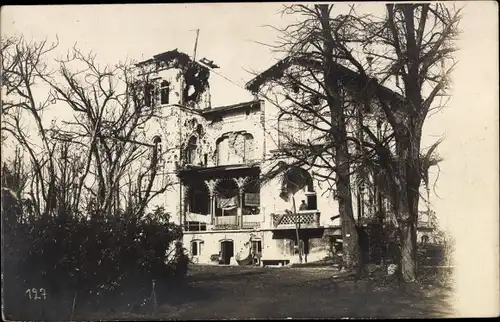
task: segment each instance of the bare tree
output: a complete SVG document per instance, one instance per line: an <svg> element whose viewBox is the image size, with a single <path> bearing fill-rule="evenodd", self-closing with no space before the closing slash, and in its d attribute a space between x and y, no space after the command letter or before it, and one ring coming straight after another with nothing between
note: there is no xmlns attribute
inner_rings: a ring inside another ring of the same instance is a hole
<svg viewBox="0 0 500 322"><path fill-rule="evenodd" d="M134 64L125 63L100 68L93 54L85 55L76 48L72 49L64 59L57 60L58 68L50 71L45 62L47 55L57 45L47 46L46 42L29 43L20 38L10 38L2 47L3 84L7 94L2 100L2 130L13 136L28 153L35 172L31 196L39 208L39 214L54 214L57 206L62 212L87 210L91 206L93 213L101 215L116 213L127 204L129 212L137 216L142 216L149 202L168 188L171 182L165 181L159 187L157 176L162 165L163 155L168 151L161 151L161 140L147 138L144 129L147 122L159 116L155 104L145 104L144 97L148 82L148 73L141 72ZM42 114L52 105L70 112L74 120L64 120L59 124L54 123L46 128ZM38 130L36 135L22 124L28 116L34 119ZM35 90L40 92L43 87L43 101L33 94ZM35 140L42 141L42 149L38 146Z"/></svg>
<svg viewBox="0 0 500 322"><path fill-rule="evenodd" d="M53 155L55 147L46 133L41 115L50 105L50 97L46 94L41 100L36 94L35 86L43 77L52 73L43 60L44 56L55 48L57 44L48 44L44 41L37 43L28 43L21 37L12 37L2 40L1 50L2 70L2 87L3 91L2 102L2 132L11 134L29 155L34 174L31 188L31 198L39 206L34 208L38 215L45 214L52 215L55 208L52 197L56 184L56 172ZM26 124L22 122L26 118L33 122L37 135L38 142L33 142L32 133L26 129ZM46 151L40 156L40 150ZM41 149L38 149L37 144L41 144Z"/></svg>
<svg viewBox="0 0 500 322"><path fill-rule="evenodd" d="M384 83L392 81L403 98L398 104L388 104L386 100L380 98L380 91L375 91L376 102L384 110L384 116L390 124L394 133L394 145L391 158L384 157L383 163L390 174L393 210L397 217L401 246L401 271L404 282L413 282L416 278L416 230L418 218L419 190L422 180L422 166L421 149L422 129L429 112L442 107L446 104L437 99L444 96L450 81L450 75L455 65L453 54L456 50L454 43L459 33L460 10L441 3L435 4L386 4L386 17L378 18L371 16L357 17L353 15L351 27L358 33L363 33L362 37L358 38L365 47L374 44L378 47L368 52L379 67L377 73L378 81ZM359 64L354 64L354 59L350 59L363 76L367 76ZM370 84L367 77L362 77L365 87ZM387 148L383 154L389 155ZM367 133L373 138L373 133Z"/></svg>
<svg viewBox="0 0 500 322"><path fill-rule="evenodd" d="M353 124L356 109L354 100L358 97L353 95L346 89L355 74L340 65L333 37L333 26L330 22L331 7L294 5L284 7L284 13L301 15L303 19L300 23L278 30L284 35L273 50L285 53L286 57L274 66L258 76L246 85L248 89L264 97L278 109L277 122L278 120L279 149L283 157L292 160L292 165L306 167L313 171L318 181L328 183L330 191L335 191L333 198L338 201L340 218L342 222L342 235L345 266L349 269L362 267L358 238L353 211L351 187L354 161L360 156L352 153L352 143L356 142Z"/></svg>
<svg viewBox="0 0 500 322"><path fill-rule="evenodd" d="M28 170L25 165L25 162L23 156L20 152L20 148L16 148L12 159L8 160L3 159L2 170L2 181L1 186L9 189L15 194L18 199L22 199L22 192L25 190L28 183L30 174Z"/></svg>
<svg viewBox="0 0 500 322"><path fill-rule="evenodd" d="M449 75L453 69L453 42L458 34L459 10L451 9L443 4L391 4L386 6L386 17L377 17L371 14L358 14L353 5L349 13L332 17L333 5L295 5L285 7L284 12L302 16L300 22L280 30L283 34L282 42L273 48L288 55L275 68L264 73L247 86L250 90L267 93L260 88L265 83L272 83L302 96L290 95L285 89L284 98L273 100L281 110L288 108L303 124L317 132L331 131L331 137L320 135L322 148L316 147L308 140L309 146L302 144L302 150L309 151L309 157L315 150L321 155L330 155L331 159L322 161L335 174L337 191L342 189L341 173L347 179L349 167L341 165L350 162L356 165L355 170L372 169L372 183L377 183L377 189L389 199L400 239L401 271L404 281L410 282L416 279L416 228L418 217L418 204L422 172L420 146L423 124L430 111L444 106L446 102L437 101L449 83ZM342 220L353 222L352 211L341 211ZM346 150L346 144L350 140L357 149ZM340 103L348 101L352 97L351 109ZM293 107L285 106L286 100L293 102ZM346 185L343 197L349 196ZM311 159L306 159L302 163L311 164ZM320 113L325 107L328 113ZM450 60L451 67L445 67ZM353 202L347 197L347 203Z"/></svg>

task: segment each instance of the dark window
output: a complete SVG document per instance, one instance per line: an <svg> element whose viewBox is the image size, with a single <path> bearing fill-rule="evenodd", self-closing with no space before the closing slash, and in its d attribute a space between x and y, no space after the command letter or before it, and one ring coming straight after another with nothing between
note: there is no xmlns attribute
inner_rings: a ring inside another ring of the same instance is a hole
<svg viewBox="0 0 500 322"><path fill-rule="evenodd" d="M294 248L294 254L298 254L300 250L301 254L304 254L304 240L301 239L298 244L296 240L294 242L295 247Z"/></svg>
<svg viewBox="0 0 500 322"><path fill-rule="evenodd" d="M196 160L197 144L197 138L194 136L189 140L188 145L186 150L187 156L187 163L190 164L194 164Z"/></svg>
<svg viewBox="0 0 500 322"><path fill-rule="evenodd" d="M169 103L170 83L167 81L162 81L161 83L160 94L160 98L161 104L169 104Z"/></svg>
<svg viewBox="0 0 500 322"><path fill-rule="evenodd" d="M155 136L154 136L152 141L153 141L154 146L153 150L154 149L151 155L156 154L157 161L160 162L162 161L163 154L162 153L162 144L161 137L157 135Z"/></svg>
<svg viewBox="0 0 500 322"><path fill-rule="evenodd" d="M153 84L147 83L145 86L145 94L144 92L145 106L151 107L154 103L154 97L155 87Z"/></svg>
<svg viewBox="0 0 500 322"><path fill-rule="evenodd" d="M259 241L252 241L252 252L256 254L258 254L262 252L262 243L259 239Z"/></svg>
<svg viewBox="0 0 500 322"><path fill-rule="evenodd" d="M316 210L317 208L317 198L316 194L312 194L307 196L307 209L310 210Z"/></svg>
<svg viewBox="0 0 500 322"><path fill-rule="evenodd" d="M194 240L196 241L191 241L191 253L193 256L197 256L201 255L202 250L203 246L203 241L199 240Z"/></svg>
<svg viewBox="0 0 500 322"><path fill-rule="evenodd" d="M204 165L207 166L208 162L208 154L204 154Z"/></svg>
<svg viewBox="0 0 500 322"><path fill-rule="evenodd" d="M302 239L300 239L299 243L297 246L297 241L294 242L295 246L294 253L297 255L300 250L301 254L308 254L308 242Z"/></svg>
<svg viewBox="0 0 500 322"><path fill-rule="evenodd" d="M203 131L203 126L201 124L197 124L196 127L196 132L200 135L202 135Z"/></svg>
<svg viewBox="0 0 500 322"><path fill-rule="evenodd" d="M189 192L189 202L190 212L199 214L206 215L210 212L209 207L210 209L209 202L209 194L206 187L205 188L196 186L191 188Z"/></svg>
<svg viewBox="0 0 500 322"><path fill-rule="evenodd" d="M191 242L191 252L193 256L197 256L198 254L198 243L196 241L192 241L194 242Z"/></svg>

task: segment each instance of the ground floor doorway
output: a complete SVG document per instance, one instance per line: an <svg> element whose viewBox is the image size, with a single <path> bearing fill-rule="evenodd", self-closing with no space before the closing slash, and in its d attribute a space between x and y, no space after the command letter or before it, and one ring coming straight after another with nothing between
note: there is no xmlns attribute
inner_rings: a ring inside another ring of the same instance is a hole
<svg viewBox="0 0 500 322"><path fill-rule="evenodd" d="M231 256L232 258L234 255L234 242L230 240L225 240L220 242L221 246L221 249L220 264L230 265Z"/></svg>

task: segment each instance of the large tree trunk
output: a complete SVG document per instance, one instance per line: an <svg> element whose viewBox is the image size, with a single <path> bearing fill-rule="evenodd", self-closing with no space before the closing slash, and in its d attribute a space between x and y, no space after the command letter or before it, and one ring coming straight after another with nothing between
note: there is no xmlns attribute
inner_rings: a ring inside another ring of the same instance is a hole
<svg viewBox="0 0 500 322"><path fill-rule="evenodd" d="M413 160L412 165L408 164L407 167L407 194L408 202L409 220L408 227L403 231L405 244L407 252L404 257L412 261L411 265L406 264L403 268L405 268L403 278L405 282L411 282L415 280L417 276L417 236L418 214L418 204L420 196L419 194L420 182L420 172L417 170L418 166L418 161Z"/></svg>
<svg viewBox="0 0 500 322"><path fill-rule="evenodd" d="M406 5L403 9L406 29L406 42L408 59L407 66L408 72L404 78L405 95L408 100L408 119L402 124L405 128L405 133L402 137L404 141L402 146L403 150L397 153L406 157L405 163L406 167L405 179L406 189L405 188L408 216L405 221L405 225L402 229L402 252L401 263L403 282L412 282L416 280L417 274L416 266L417 252L417 234L418 212L419 190L421 181L420 162L420 153L421 133L424 120L426 116L422 104L422 84L419 75L419 68L421 64L421 55L419 46L414 32L415 28L415 7L411 5Z"/></svg>
<svg viewBox="0 0 500 322"><path fill-rule="evenodd" d="M332 113L332 124L334 124L333 132L334 134L332 138L335 142L336 185L339 208L339 212L342 224L342 234L344 258L344 264L347 269L357 269L360 274L362 266L361 257L361 252L354 214L352 203L352 196L350 158L347 141L347 137L345 119L343 108L341 100L339 84L332 85L338 96L338 102L335 102L335 106L338 107L335 113Z"/></svg>
<svg viewBox="0 0 500 322"><path fill-rule="evenodd" d="M339 207L339 212L342 224L342 233L344 260L344 266L348 269L356 269L360 268L360 251L357 231L356 230L352 204L352 199L350 179L350 171L349 152L347 142L346 124L342 99L342 91L340 82L332 71L334 70L334 55L335 45L330 24L328 5L318 5L321 15L321 25L324 38L324 62L323 71L328 104L331 112L331 124L330 139L334 142L335 150L334 159L336 167L336 182L337 196Z"/></svg>
<svg viewBox="0 0 500 322"><path fill-rule="evenodd" d="M401 245L400 263L401 267L401 273L402 281L406 283L414 282L416 279L416 265L415 256L416 252L414 240L414 236L416 236L416 231L415 226L411 222L402 224L400 227Z"/></svg>
<svg viewBox="0 0 500 322"><path fill-rule="evenodd" d="M348 269L357 269L361 265L360 258L361 260L358 238L358 234L356 229L351 200L352 200L350 184L346 181L345 175L340 175L336 174L340 177L337 181L337 192L340 216L342 224L342 235L344 259L344 266ZM349 179L348 175L346 179Z"/></svg>
<svg viewBox="0 0 500 322"><path fill-rule="evenodd" d="M413 151L419 151L419 142L410 139L410 133L415 133L408 127L401 127L405 130L401 132L396 144L398 159L398 190L399 190L397 215L399 223L400 247L400 270L402 281L406 283L410 283L415 281L417 276L416 264L417 238L418 206L420 180L419 163L419 154Z"/></svg>

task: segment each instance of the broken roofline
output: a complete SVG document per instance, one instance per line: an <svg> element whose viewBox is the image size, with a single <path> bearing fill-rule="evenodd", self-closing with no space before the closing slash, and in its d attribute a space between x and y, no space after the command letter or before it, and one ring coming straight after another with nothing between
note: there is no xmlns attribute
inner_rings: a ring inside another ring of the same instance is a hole
<svg viewBox="0 0 500 322"><path fill-rule="evenodd" d="M283 59L282 59L275 64L246 83L245 88L253 93L257 93L262 85L268 81L274 79L279 78L284 71L294 65L301 66L307 66L315 68L319 70L321 67L321 62L318 61L311 58L299 57L293 57L289 56ZM387 99L392 100L403 101L405 100L403 96L382 85L378 84L375 78L370 78L370 83L376 85L381 94ZM360 77L360 73L353 70L336 62L334 62L336 68L334 72L342 74L355 80Z"/></svg>
<svg viewBox="0 0 500 322"><path fill-rule="evenodd" d="M193 60L190 56L185 53L181 52L180 53L176 47L176 49L168 51L158 54L154 55L153 58L148 59L134 64L139 67L151 64L157 62L164 62L169 63L176 60L180 66L185 66L191 63L197 65L202 68L209 70L209 68Z"/></svg>
<svg viewBox="0 0 500 322"><path fill-rule="evenodd" d="M204 109L199 112L203 115L207 115L215 113L225 112L238 110L247 108L248 109L261 109L261 105L263 101L264 100L253 100L251 101L243 102L235 104L224 106L219 106L217 107Z"/></svg>

